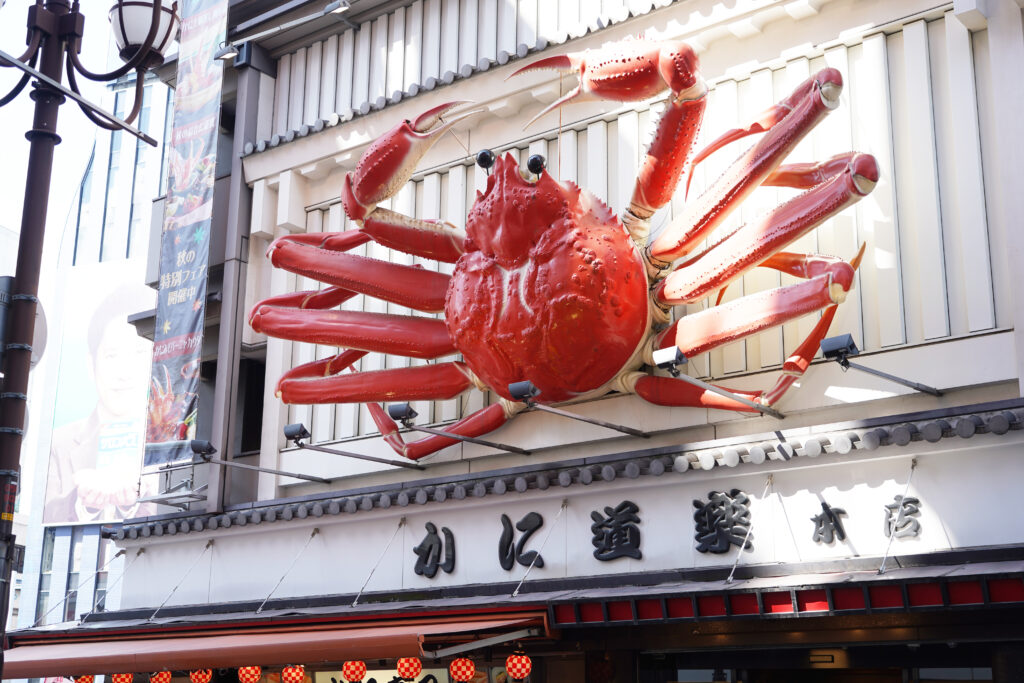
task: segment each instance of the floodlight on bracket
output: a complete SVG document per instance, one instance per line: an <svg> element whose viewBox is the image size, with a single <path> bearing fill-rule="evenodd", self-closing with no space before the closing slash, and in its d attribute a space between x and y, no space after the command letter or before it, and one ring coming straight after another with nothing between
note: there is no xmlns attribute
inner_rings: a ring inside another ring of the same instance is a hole
<svg viewBox="0 0 1024 683"><path fill-rule="evenodd" d="M323 7L320 11L297 18L237 40L222 42L219 48L214 52L214 59L219 59L227 61L232 60L239 55L239 49L243 44L252 42L296 27L315 19L331 15L336 17L350 28L358 27L342 15L350 9L350 0L334 0Z"/></svg>
<svg viewBox="0 0 1024 683"><path fill-rule="evenodd" d="M681 373L676 366L688 363L688 359L678 347L672 346L654 351L653 358L655 365L659 368L667 371L675 378L730 399L747 406L763 414L768 415L780 420L785 418L785 415L767 405L761 404L729 391L694 377Z"/></svg>
<svg viewBox="0 0 1024 683"><path fill-rule="evenodd" d="M943 395L941 391L933 387L899 377L849 361L849 357L859 355L859 350L850 334L831 337L822 340L820 346L824 359L833 360L839 364L845 371L851 368L897 383L920 392L939 397Z"/></svg>
<svg viewBox="0 0 1024 683"><path fill-rule="evenodd" d="M608 422L595 418L587 417L539 403L534 399L542 393L531 381L526 380L508 384L508 392L512 399L526 404L529 408L592 424L642 438L650 438L650 434L633 428Z"/></svg>
<svg viewBox="0 0 1024 683"><path fill-rule="evenodd" d="M159 494L138 499L137 503L145 503L152 502L186 511L189 509L189 503L202 501L207 499L205 493L208 488L206 483L194 489L189 489L193 482L188 478L176 484Z"/></svg>
<svg viewBox="0 0 1024 683"><path fill-rule="evenodd" d="M418 426L412 422L419 415L408 403L394 403L388 405L387 412L392 419L398 421L408 429L460 441L472 443L526 455L532 455L531 451L505 444L431 428Z"/></svg>
<svg viewBox="0 0 1024 683"><path fill-rule="evenodd" d="M423 466L415 463L383 458L340 450L302 442L312 437L305 425L298 423L286 425L283 430L286 440L292 442L297 448L310 450L362 460L412 469L421 470L427 469Z"/></svg>
<svg viewBox="0 0 1024 683"><path fill-rule="evenodd" d="M189 447L200 460L185 464L191 466L202 464L211 464L226 467L230 467L272 474L325 484L332 483L331 479L261 467L212 457L217 453L216 448L207 440L192 440ZM163 466L159 469L179 469L181 465Z"/></svg>

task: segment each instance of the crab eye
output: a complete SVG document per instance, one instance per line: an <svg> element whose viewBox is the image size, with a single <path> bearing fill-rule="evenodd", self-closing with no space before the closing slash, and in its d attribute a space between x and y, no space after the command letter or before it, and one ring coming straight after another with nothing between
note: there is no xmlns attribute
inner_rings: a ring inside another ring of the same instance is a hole
<svg viewBox="0 0 1024 683"><path fill-rule="evenodd" d="M490 149L483 149L476 154L476 163L485 170L491 169L495 162L495 155Z"/></svg>
<svg viewBox="0 0 1024 683"><path fill-rule="evenodd" d="M542 171L546 168L546 160L544 156L537 154L530 156L527 162L527 167L530 172L536 175L540 175Z"/></svg>

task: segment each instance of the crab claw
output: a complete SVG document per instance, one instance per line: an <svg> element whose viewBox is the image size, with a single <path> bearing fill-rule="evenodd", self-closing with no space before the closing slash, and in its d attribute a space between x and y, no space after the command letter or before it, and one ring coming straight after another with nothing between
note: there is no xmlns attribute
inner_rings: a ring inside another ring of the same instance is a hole
<svg viewBox="0 0 1024 683"><path fill-rule="evenodd" d="M649 98L669 89L678 96L685 92L688 97L703 93L705 87L699 74L698 58L692 47L681 41L656 42L641 40L628 40L606 48L544 58L517 70L509 76L539 70L552 69L564 72L573 71L578 72L579 82L574 89L544 109L526 125L530 125L546 113L572 100L581 101L600 99L619 101L637 101Z"/></svg>
<svg viewBox="0 0 1024 683"><path fill-rule="evenodd" d="M458 101L440 105L428 110L413 120L405 120L374 141L361 157L354 172L347 174L342 191L342 201L347 215L353 220L361 220L374 210L378 203L393 196L410 178L419 162L431 147L454 125L474 114L479 113L483 109L475 109L463 112L445 120L443 116L468 102Z"/></svg>

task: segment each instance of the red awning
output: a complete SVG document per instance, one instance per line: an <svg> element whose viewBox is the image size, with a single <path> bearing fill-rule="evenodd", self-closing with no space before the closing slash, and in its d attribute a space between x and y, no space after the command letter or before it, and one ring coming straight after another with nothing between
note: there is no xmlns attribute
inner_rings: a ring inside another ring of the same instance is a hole
<svg viewBox="0 0 1024 683"><path fill-rule="evenodd" d="M3 678L9 679L125 672L142 672L247 666L282 666L298 663L313 665L342 662L347 659L384 659L425 654L422 648L424 642L462 642L491 632L544 624L544 614L517 614L506 618L453 617L375 625L258 630L254 629L206 632L202 634L140 637L122 633L88 634L78 637L73 634L62 634L59 642L46 641L41 638L19 644L4 653Z"/></svg>

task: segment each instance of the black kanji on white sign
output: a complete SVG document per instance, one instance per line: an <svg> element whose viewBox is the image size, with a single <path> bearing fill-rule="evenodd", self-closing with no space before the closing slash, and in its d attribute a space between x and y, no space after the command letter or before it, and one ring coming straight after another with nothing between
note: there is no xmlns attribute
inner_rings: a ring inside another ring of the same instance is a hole
<svg viewBox="0 0 1024 683"><path fill-rule="evenodd" d="M811 518L815 525L812 540L817 543L831 544L837 537L840 541L846 540L846 533L840 517L848 515L844 509L831 507L826 502L821 501L822 513Z"/></svg>
<svg viewBox="0 0 1024 683"><path fill-rule="evenodd" d="M886 537L894 536L895 538L912 537L918 536L920 532L920 522L912 516L920 515L920 500L914 497L905 497L901 495L895 495L894 502L885 506L884 532Z"/></svg>
<svg viewBox="0 0 1024 683"><path fill-rule="evenodd" d="M639 507L627 499L614 508L608 506L604 508L604 516L598 511L592 511L591 516L595 523L590 526L593 535L592 542L595 548L593 555L598 560L607 561L622 557L630 557L636 559L643 559L640 547L641 534L638 525L641 521L638 515Z"/></svg>
<svg viewBox="0 0 1024 683"><path fill-rule="evenodd" d="M697 551L704 553L727 553L732 545L752 551L750 527L751 523L749 506L750 500L746 493L738 489L733 489L728 492L711 491L708 495L709 501L694 500L696 531Z"/></svg>
<svg viewBox="0 0 1024 683"><path fill-rule="evenodd" d="M524 551L524 547L530 538L543 524L543 518L539 513L530 512L515 524L515 528L524 533L516 544L512 522L507 515L502 514L501 519L503 530L499 540L499 546L498 550L500 566L506 571L511 570L516 562L524 566L528 566L532 564L537 568L542 568L544 564L543 558L535 551Z"/></svg>
<svg viewBox="0 0 1024 683"><path fill-rule="evenodd" d="M449 528L442 527L441 532L444 537L443 543L437 532L437 526L428 521L425 525L427 534L414 551L418 558L414 568L416 574L432 578L436 575L438 568L449 574L454 570L455 562L455 544L453 534ZM444 555L443 563L441 559L442 551Z"/></svg>

